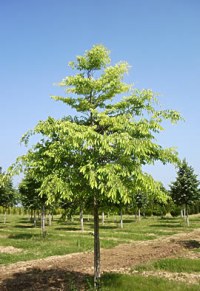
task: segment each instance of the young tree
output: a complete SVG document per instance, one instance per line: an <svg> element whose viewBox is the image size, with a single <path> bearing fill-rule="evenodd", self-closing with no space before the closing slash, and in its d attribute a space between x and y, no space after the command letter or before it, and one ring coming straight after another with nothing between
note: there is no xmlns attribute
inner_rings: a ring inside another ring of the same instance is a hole
<svg viewBox="0 0 200 291"><path fill-rule="evenodd" d="M4 223L6 223L6 219L7 209L10 207L14 206L17 202L17 191L14 189L11 177L7 176L6 174L2 172L2 168L0 168L0 206L2 206L4 210Z"/></svg>
<svg viewBox="0 0 200 291"><path fill-rule="evenodd" d="M143 193L137 193L134 198L136 206L137 206L138 214L138 221L140 221L141 217L141 211L142 207L144 207L147 203L147 194Z"/></svg>
<svg viewBox="0 0 200 291"><path fill-rule="evenodd" d="M41 212L41 232L43 237L44 237L46 233L45 226L45 208L47 199L46 195L41 196L39 195L39 191L41 183L35 179L27 172L25 176L19 185L19 191L22 204L24 207L30 209L34 214L34 226L36 226L36 210L40 210Z"/></svg>
<svg viewBox="0 0 200 291"><path fill-rule="evenodd" d="M200 183L195 173L193 168L187 164L186 160L184 159L181 164L177 173L177 176L176 181L171 184L170 189L171 196L173 200L176 205L184 206L186 211L186 220L189 227L189 221L188 206L193 204L196 201L200 200L200 192L199 185Z"/></svg>
<svg viewBox="0 0 200 291"><path fill-rule="evenodd" d="M180 119L180 115L174 110L159 110L154 93L150 90L138 90L123 81L124 75L129 71L129 65L125 62L121 62L115 65L110 65L109 51L103 45L95 45L82 56L78 56L75 61L68 64L76 73L63 79L59 86L66 88L67 97L54 96L54 100L59 100L68 105L78 113L74 117L68 116L60 120L49 117L46 121L40 121L33 131L28 133L23 137L23 141L27 143L31 134L40 134L44 136L21 160L22 166L29 169L38 180L43 181L40 190L40 195L47 194L49 202L55 200L57 196L73 200L73 196L85 194L93 199L94 227L94 280L95 288L99 289L100 279L100 251L99 228L99 207L105 197L115 202L127 203L131 201L132 193L152 191L161 196L160 184L155 182L151 176L143 172L142 165L154 163L155 159L165 163L174 163L178 162L177 153L171 148L164 149L155 142L154 134L163 130L161 124L164 118L174 122ZM77 188L82 190L77 194Z"/></svg>

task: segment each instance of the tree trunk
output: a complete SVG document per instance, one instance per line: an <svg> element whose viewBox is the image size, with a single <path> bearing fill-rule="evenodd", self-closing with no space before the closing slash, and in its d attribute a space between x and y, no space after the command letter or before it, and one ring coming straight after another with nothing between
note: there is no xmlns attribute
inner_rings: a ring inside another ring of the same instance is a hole
<svg viewBox="0 0 200 291"><path fill-rule="evenodd" d="M45 207L43 204L41 212L41 228L42 236L45 237Z"/></svg>
<svg viewBox="0 0 200 291"><path fill-rule="evenodd" d="M49 220L48 218L49 224L50 227L52 224L52 216L50 212L48 216Z"/></svg>
<svg viewBox="0 0 200 291"><path fill-rule="evenodd" d="M36 217L36 210L34 210L34 227L36 227L37 220Z"/></svg>
<svg viewBox="0 0 200 291"><path fill-rule="evenodd" d="M120 228L123 228L123 217L122 208L120 211Z"/></svg>
<svg viewBox="0 0 200 291"><path fill-rule="evenodd" d="M100 246L99 229L99 224L98 207L98 199L95 194L94 199L94 286L95 290L100 290Z"/></svg>
<svg viewBox="0 0 200 291"><path fill-rule="evenodd" d="M83 211L81 207L80 212L80 219L81 227L81 231L84 231L84 224L83 215Z"/></svg>
<svg viewBox="0 0 200 291"><path fill-rule="evenodd" d="M138 210L138 221L142 220L141 219L140 207Z"/></svg>
<svg viewBox="0 0 200 291"><path fill-rule="evenodd" d="M105 216L103 211L102 213L102 225L104 225L105 221Z"/></svg>
<svg viewBox="0 0 200 291"><path fill-rule="evenodd" d="M186 222L186 208L184 206L183 213L183 217Z"/></svg>
<svg viewBox="0 0 200 291"><path fill-rule="evenodd" d="M186 204L186 221L188 228L190 224L189 221L188 207Z"/></svg>
<svg viewBox="0 0 200 291"><path fill-rule="evenodd" d="M4 212L4 224L6 224L7 216L7 209L5 207Z"/></svg>
<svg viewBox="0 0 200 291"><path fill-rule="evenodd" d="M183 209L181 209L181 217L183 218L184 217L183 213Z"/></svg>

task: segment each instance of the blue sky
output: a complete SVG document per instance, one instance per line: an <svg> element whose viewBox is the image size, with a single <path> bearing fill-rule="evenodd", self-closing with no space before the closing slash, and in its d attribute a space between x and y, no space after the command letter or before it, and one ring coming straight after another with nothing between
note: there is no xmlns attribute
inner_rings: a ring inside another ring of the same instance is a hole
<svg viewBox="0 0 200 291"><path fill-rule="evenodd" d="M159 99L164 108L171 108L180 111L186 120L173 127L167 124L166 129L158 138L158 142L164 146L176 146L181 159L186 158L189 164L194 168L196 173L200 174L200 113L199 83L200 71L200 0L103 0L99 1L91 0L12 0L8 1L0 0L0 41L1 45L0 64L0 137L0 165L4 170L21 154L25 153L25 148L19 144L20 138L28 129L33 128L39 120L44 120L50 115L58 118L71 113L70 109L58 102L53 101L49 96L61 93L60 88L53 85L68 75L67 63L95 44L103 44L110 50L113 63L123 60L128 61L131 67L128 81L134 83L136 88L148 88L159 93ZM161 180L166 186L176 177L176 170L171 166L156 165L148 169L156 179Z"/></svg>

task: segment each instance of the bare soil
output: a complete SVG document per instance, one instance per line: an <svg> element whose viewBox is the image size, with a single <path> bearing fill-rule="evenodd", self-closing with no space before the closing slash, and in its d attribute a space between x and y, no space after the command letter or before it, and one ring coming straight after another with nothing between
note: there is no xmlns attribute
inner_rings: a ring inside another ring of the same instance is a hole
<svg viewBox="0 0 200 291"><path fill-rule="evenodd" d="M55 256L42 259L25 262L20 262L6 266L4 265L0 266L0 291L8 291L43 290L74 290L75 286L79 290L84 290L85 277L93 275L93 252L86 253L78 253L62 256ZM141 241L128 244L122 244L110 249L101 249L101 272L109 272L133 273L134 266L154 260L171 257L181 257L200 258L200 253L192 251L196 248L200 248L200 229L187 233L181 233L167 237L146 241ZM200 282L200 274L192 274L160 272L143 272L143 276L154 276L165 277L169 279L183 281L189 283L196 283Z"/></svg>

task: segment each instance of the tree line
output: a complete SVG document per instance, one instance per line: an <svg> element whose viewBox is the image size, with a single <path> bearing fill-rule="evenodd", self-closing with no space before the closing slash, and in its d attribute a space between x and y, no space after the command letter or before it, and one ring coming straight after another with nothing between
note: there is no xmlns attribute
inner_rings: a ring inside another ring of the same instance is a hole
<svg viewBox="0 0 200 291"><path fill-rule="evenodd" d="M180 215L186 219L187 224L189 224L189 214L195 214L200 213L200 195L199 186L200 182L192 167L184 159L177 172L176 180L169 185L170 189L166 190L162 184L162 188L167 198L164 202L159 200L155 195L151 195L151 193L133 193L131 202L126 204L118 203L114 203L108 200L100 205L100 214L114 213L120 215L120 213L134 215L140 220L140 216L163 216L167 214L174 216ZM9 214L29 214L36 226L36 216L39 217L41 213L41 209L45 209L44 214L60 215L63 220L71 219L72 215L80 215L80 221L83 214L92 214L92 204L89 200L85 202L84 208L80 206L80 202L78 199L74 200L61 199L54 204L50 205L47 205L47 197L43 196L41 197L39 193L40 185L31 176L25 176L19 184L18 188L13 188L12 178L7 178L6 184L1 182L0 191L0 213L4 215L6 211ZM1 171L0 176L5 176L7 175Z"/></svg>

